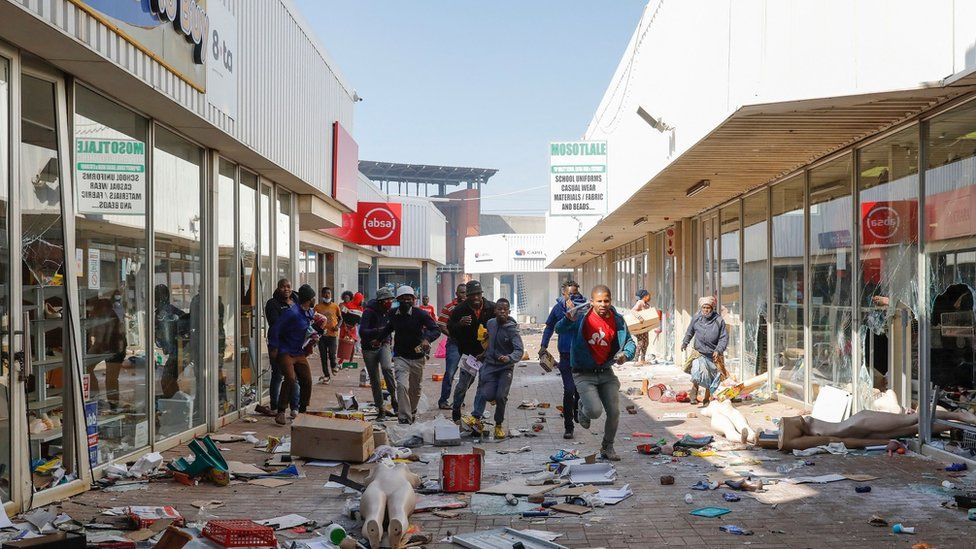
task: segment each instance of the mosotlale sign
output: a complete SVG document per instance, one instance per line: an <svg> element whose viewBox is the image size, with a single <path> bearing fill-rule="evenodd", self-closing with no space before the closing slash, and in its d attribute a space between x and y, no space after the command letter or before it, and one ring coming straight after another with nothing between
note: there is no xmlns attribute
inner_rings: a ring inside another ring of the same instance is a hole
<svg viewBox="0 0 976 549"><path fill-rule="evenodd" d="M355 213L349 213L343 214L343 226L339 229L329 229L329 233L352 243L363 245L399 246L401 242L402 218L402 205L398 203L359 202Z"/></svg>
<svg viewBox="0 0 976 549"><path fill-rule="evenodd" d="M578 142L550 142L550 215L576 216L585 215L604 215L607 210L607 143L603 141L582 141Z"/></svg>

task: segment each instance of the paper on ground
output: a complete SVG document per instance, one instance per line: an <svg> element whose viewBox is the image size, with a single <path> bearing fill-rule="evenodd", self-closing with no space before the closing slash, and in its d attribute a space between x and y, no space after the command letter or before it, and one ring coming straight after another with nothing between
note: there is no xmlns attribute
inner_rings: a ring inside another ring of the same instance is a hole
<svg viewBox="0 0 976 549"><path fill-rule="evenodd" d="M825 474L827 475L799 477L784 479L784 482L794 484L812 483L823 484L836 481L847 480L845 476L838 474Z"/></svg>
<svg viewBox="0 0 976 549"><path fill-rule="evenodd" d="M277 529L288 529L303 525L311 521L309 519L297 514L290 514L288 515L282 516L269 519L254 521L258 524L266 526L271 526Z"/></svg>
<svg viewBox="0 0 976 549"><path fill-rule="evenodd" d="M333 467L340 466L345 462L333 461L316 460L314 461L309 461L305 462L305 466L326 467Z"/></svg>
<svg viewBox="0 0 976 549"><path fill-rule="evenodd" d="M600 489L596 496L602 500L608 505L614 505L633 495L633 491L629 488L629 484L627 484L618 489L612 488L608 488Z"/></svg>
<svg viewBox="0 0 976 549"><path fill-rule="evenodd" d="M616 480L616 469L610 464L604 463L584 464L573 465L568 468L568 473L569 479L572 484L613 484Z"/></svg>
<svg viewBox="0 0 976 549"><path fill-rule="evenodd" d="M849 453L849 451L842 441L825 445L812 447L804 450L794 449L793 454L794 456L805 457L823 453L827 453L835 455L845 455Z"/></svg>

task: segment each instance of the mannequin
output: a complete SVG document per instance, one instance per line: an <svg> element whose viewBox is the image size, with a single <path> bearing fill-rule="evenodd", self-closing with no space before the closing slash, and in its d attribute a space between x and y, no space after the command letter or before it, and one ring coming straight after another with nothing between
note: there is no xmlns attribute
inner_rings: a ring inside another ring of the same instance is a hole
<svg viewBox="0 0 976 549"><path fill-rule="evenodd" d="M369 541L371 548L378 549L383 535L384 518L388 519L387 531L389 539L389 546L393 549L400 547L404 533L409 527L409 517L414 510L417 497L413 489L421 484L419 476L411 472L405 464L395 464L389 460L384 460L378 464L365 480L367 487L361 498L360 509L364 522L362 533Z"/></svg>
<svg viewBox="0 0 976 549"><path fill-rule="evenodd" d="M834 442L843 442L847 448L861 448L866 446L885 445L892 438L915 435L918 433L918 417L917 413L899 414L870 410L863 410L843 421L838 423L825 422L808 416L783 417L781 421L778 446L780 450L806 449ZM957 421L976 426L976 414L963 410L950 411L936 410L936 418Z"/></svg>
<svg viewBox="0 0 976 549"><path fill-rule="evenodd" d="M756 445L758 436L756 431L751 428L742 414L734 408L729 400L712 400L701 412L703 416L711 418L711 428L731 440L737 440L743 443L750 442Z"/></svg>

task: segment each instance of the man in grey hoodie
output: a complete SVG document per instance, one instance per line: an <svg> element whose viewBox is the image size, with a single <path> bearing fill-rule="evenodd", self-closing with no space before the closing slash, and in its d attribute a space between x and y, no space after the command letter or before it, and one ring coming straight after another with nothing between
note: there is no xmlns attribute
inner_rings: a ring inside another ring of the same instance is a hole
<svg viewBox="0 0 976 549"><path fill-rule="evenodd" d="M487 348L482 356L483 364L479 372L478 393L480 398L476 399L475 408L472 413L473 417L479 418L483 417L485 402L494 400L495 406L494 418L495 422L494 434L496 439L506 438L506 431L503 427L506 405L513 378L514 367L523 358L524 348L517 323L510 315L510 304L507 299L501 298L495 302L495 317L487 321L488 341Z"/></svg>

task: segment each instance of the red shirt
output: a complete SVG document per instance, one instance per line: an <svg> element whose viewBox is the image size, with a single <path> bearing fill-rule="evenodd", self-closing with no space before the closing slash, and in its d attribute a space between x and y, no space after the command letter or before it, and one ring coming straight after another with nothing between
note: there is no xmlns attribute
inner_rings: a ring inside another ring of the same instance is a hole
<svg viewBox="0 0 976 549"><path fill-rule="evenodd" d="M614 315L612 314L607 318L602 317L594 311L590 311L584 320L583 329L583 335L586 340L592 356L595 362L599 365L605 364L610 360L611 356L613 338L616 337L616 324Z"/></svg>
<svg viewBox="0 0 976 549"><path fill-rule="evenodd" d="M430 315L433 320L437 321L437 315L434 307L430 305L421 305L417 308L426 312Z"/></svg>
<svg viewBox="0 0 976 549"><path fill-rule="evenodd" d="M449 322L451 314L456 306L458 305L458 301L455 299L448 304L443 307L439 316L436 320L439 327L443 330L447 330L447 323Z"/></svg>

